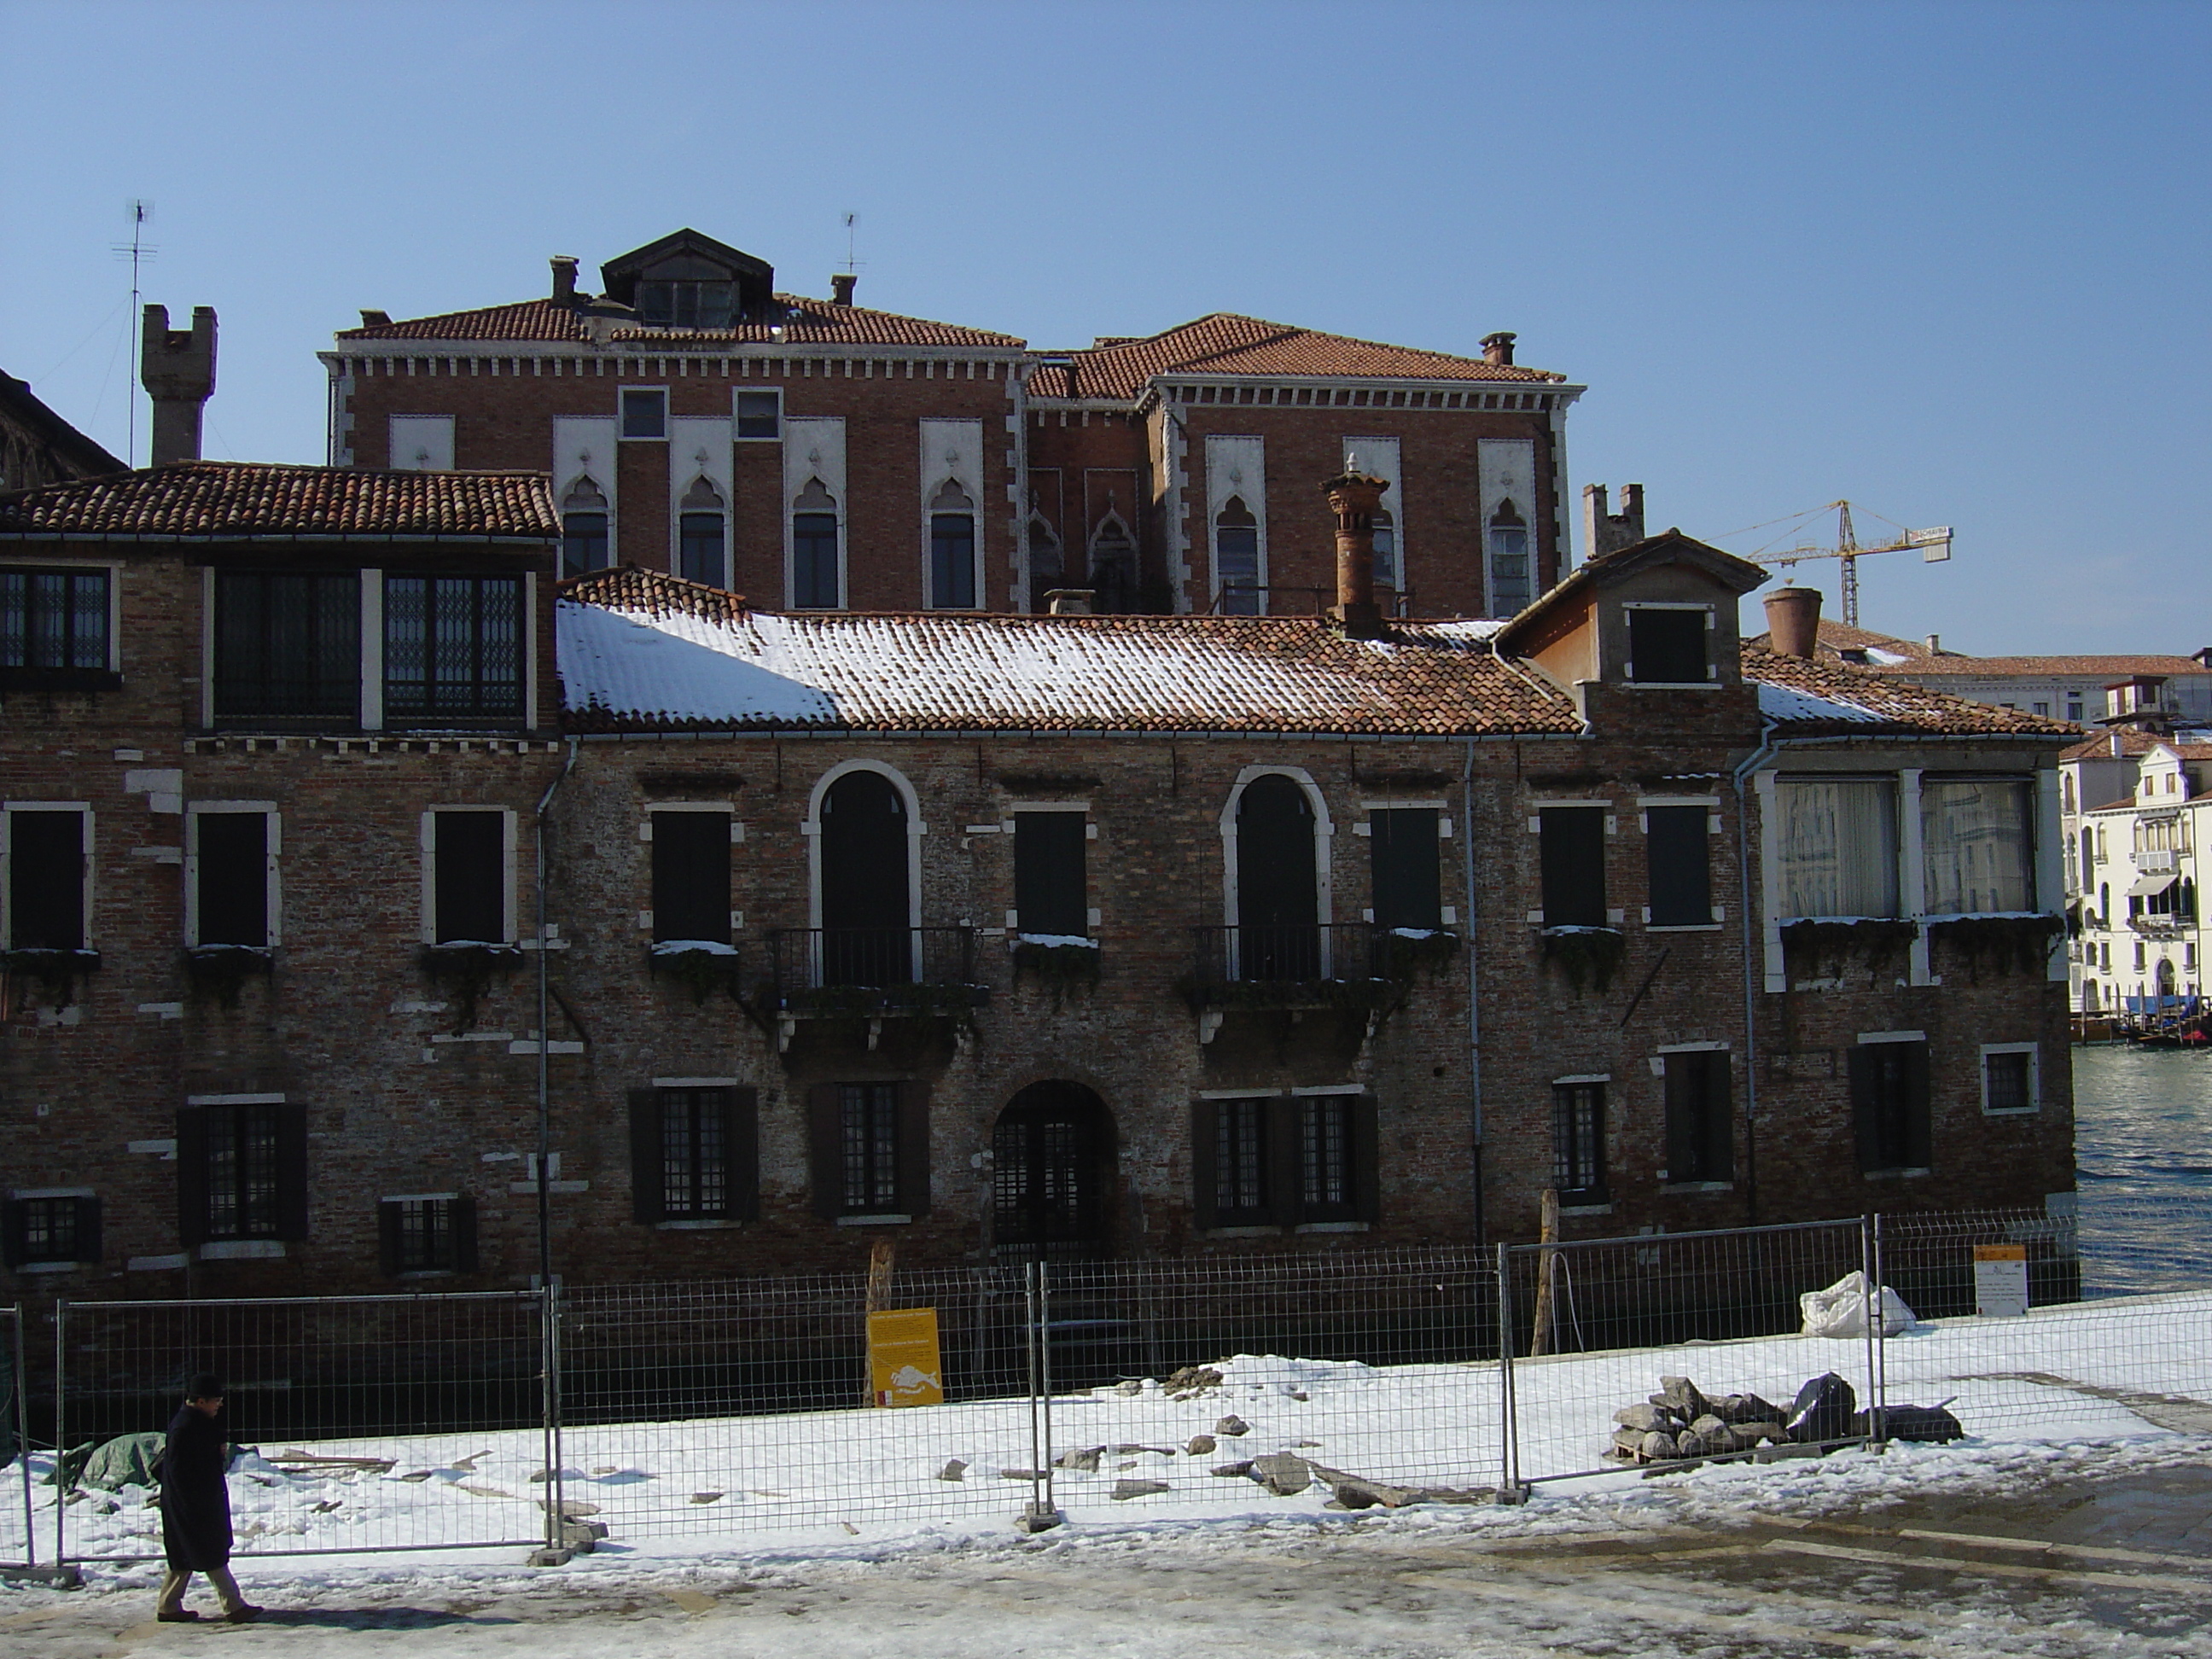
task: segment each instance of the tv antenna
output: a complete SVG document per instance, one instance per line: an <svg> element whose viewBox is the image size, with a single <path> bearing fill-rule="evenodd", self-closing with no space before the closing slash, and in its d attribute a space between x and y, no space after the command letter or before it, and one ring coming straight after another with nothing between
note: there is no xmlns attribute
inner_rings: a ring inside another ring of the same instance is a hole
<svg viewBox="0 0 2212 1659"><path fill-rule="evenodd" d="M1857 558L1869 555L1908 550L1920 550L1924 562L1946 562L1951 558L1953 530L1947 526L1914 531L1882 519L1896 533L1875 545L1861 545L1855 536L1850 501L1841 500L1729 534L1741 535L1781 524L1790 526L1761 549L1743 556L1751 562L1780 567L1787 572L1802 561L1833 557L1840 562L1841 618L1846 627L1859 626ZM1773 544L1793 532L1802 534L1810 518L1832 511L1838 515L1834 545L1804 543L1775 550Z"/></svg>
<svg viewBox="0 0 2212 1659"><path fill-rule="evenodd" d="M157 257L159 249L143 240L155 204L142 198L134 198L127 204L131 216L132 234L130 242L112 244L112 252L117 258L129 258L131 267L131 308L125 325L126 332L138 325L142 304L141 277L142 264ZM128 416L125 460L130 463L135 456L135 428L137 398L136 392L126 393Z"/></svg>
<svg viewBox="0 0 2212 1659"><path fill-rule="evenodd" d="M842 215L842 223L848 234L848 257L844 265L847 273L856 273L858 267L856 257L856 228L858 216L856 212L848 210Z"/></svg>

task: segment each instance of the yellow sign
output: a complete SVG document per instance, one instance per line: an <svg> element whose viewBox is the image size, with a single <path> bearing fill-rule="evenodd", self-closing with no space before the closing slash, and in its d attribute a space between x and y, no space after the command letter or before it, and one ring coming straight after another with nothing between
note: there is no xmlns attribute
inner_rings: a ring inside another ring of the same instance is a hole
<svg viewBox="0 0 2212 1659"><path fill-rule="evenodd" d="M874 1403L879 1407L902 1407L944 1403L942 1370L937 1317L934 1308L876 1311L867 1315L869 1362Z"/></svg>

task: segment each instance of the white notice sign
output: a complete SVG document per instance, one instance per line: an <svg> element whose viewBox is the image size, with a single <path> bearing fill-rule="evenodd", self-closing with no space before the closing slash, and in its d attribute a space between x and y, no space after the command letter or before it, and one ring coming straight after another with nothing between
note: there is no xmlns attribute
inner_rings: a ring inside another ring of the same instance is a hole
<svg viewBox="0 0 2212 1659"><path fill-rule="evenodd" d="M1974 1246L1974 1271L1978 1315L1985 1317L2022 1317L2029 1309L2027 1254L2024 1244Z"/></svg>

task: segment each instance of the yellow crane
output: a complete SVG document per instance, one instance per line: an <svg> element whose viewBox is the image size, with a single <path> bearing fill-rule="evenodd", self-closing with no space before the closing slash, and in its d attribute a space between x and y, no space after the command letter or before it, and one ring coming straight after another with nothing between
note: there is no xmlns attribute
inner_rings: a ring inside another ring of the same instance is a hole
<svg viewBox="0 0 2212 1659"><path fill-rule="evenodd" d="M1857 558L1895 550L1920 550L1924 562L1947 562L1951 556L1953 531L1948 526L1914 530L1884 520L1897 534L1875 545L1861 545L1855 536L1852 504L1846 499L1731 533L1742 536L1780 524L1792 526L1782 534L1802 533L1813 515L1832 511L1838 514L1835 544L1825 545L1805 543L1783 549L1767 547L1744 556L1751 562L1788 569L1808 559L1834 558L1840 562L1841 619L1846 626L1859 626Z"/></svg>

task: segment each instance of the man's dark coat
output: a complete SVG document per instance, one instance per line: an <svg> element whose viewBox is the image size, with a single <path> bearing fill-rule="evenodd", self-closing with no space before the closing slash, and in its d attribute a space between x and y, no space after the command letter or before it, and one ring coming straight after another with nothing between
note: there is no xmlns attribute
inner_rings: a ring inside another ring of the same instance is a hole
<svg viewBox="0 0 2212 1659"><path fill-rule="evenodd" d="M227 1565L234 1542L226 1472L228 1452L224 1431L218 1422L188 1405L180 1407L168 1426L160 1494L165 1554L172 1570L202 1572Z"/></svg>

